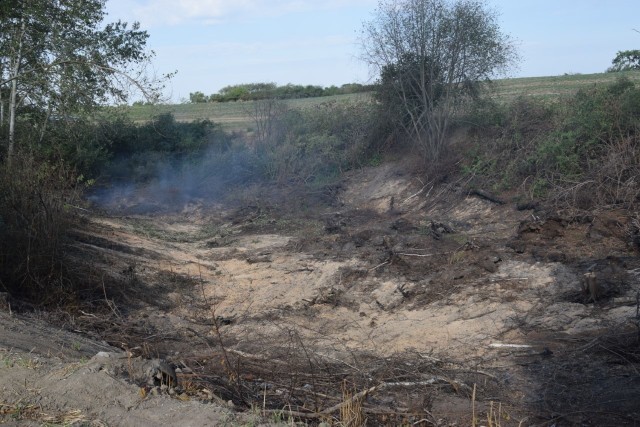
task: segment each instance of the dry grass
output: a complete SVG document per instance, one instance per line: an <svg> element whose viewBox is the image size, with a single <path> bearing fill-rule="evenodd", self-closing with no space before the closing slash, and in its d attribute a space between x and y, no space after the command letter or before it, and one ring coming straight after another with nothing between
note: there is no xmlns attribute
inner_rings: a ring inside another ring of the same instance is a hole
<svg viewBox="0 0 640 427"><path fill-rule="evenodd" d="M91 420L79 410L71 410L52 415L42 411L38 405L33 405L25 404L20 401L12 404L0 403L0 424L10 420L19 423L25 421L37 422L43 425L63 425L65 426L78 425L97 427L107 426L99 420Z"/></svg>
<svg viewBox="0 0 640 427"><path fill-rule="evenodd" d="M363 402L364 396L358 394L350 389L346 382L344 382L342 391L343 395L343 404L340 408L340 425L343 427L361 427L366 425L366 419L363 406Z"/></svg>

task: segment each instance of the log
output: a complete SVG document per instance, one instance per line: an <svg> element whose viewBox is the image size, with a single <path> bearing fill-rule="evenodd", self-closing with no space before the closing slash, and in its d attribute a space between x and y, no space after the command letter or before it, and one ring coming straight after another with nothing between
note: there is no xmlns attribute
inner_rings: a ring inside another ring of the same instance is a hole
<svg viewBox="0 0 640 427"><path fill-rule="evenodd" d="M468 194L477 196L481 198L497 204L501 205L505 204L505 202L497 197L483 190L475 189L470 191Z"/></svg>

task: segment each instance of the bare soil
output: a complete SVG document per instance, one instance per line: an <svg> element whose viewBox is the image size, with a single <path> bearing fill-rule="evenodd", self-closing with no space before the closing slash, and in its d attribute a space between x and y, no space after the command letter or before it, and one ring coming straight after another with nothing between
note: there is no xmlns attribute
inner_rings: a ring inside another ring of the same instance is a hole
<svg viewBox="0 0 640 427"><path fill-rule="evenodd" d="M257 189L224 206L193 201L174 211L160 210L142 191L85 217L85 223L74 232L73 263L86 266L91 277L104 285L101 296L60 313L9 313L11 301L0 316L1 420L10 423L91 423L97 425L246 425L302 422L309 424L346 422L343 408L360 405L369 425L472 425L474 414L480 425L637 425L640 421L640 336L638 306L640 263L637 254L637 213L621 210L576 213L547 211L480 191L470 192L463 182L425 184L396 162L352 173L342 184L309 196L286 189ZM161 359L177 370L178 387L163 387L149 380L149 366ZM598 293L592 296L582 290L583 274L589 271L597 273Z"/></svg>

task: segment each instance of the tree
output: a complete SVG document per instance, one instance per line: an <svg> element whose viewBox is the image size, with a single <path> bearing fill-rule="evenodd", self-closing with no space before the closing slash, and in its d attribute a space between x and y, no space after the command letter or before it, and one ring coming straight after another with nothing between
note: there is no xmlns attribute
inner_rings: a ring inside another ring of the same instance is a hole
<svg viewBox="0 0 640 427"><path fill-rule="evenodd" d="M640 50L627 50L625 51L619 51L616 56L612 61L612 66L606 72L617 72L631 70L640 70Z"/></svg>
<svg viewBox="0 0 640 427"><path fill-rule="evenodd" d="M191 103L204 103L208 102L208 98L203 92L197 91L189 94L190 102Z"/></svg>
<svg viewBox="0 0 640 427"><path fill-rule="evenodd" d="M153 56L145 51L148 34L140 29L137 23L130 26L120 21L101 27L104 16L105 0L4 0L0 10L0 97L1 110L0 119L4 125L4 104L8 106L7 154L10 159L14 149L16 134L16 123L20 114L29 112L30 127L36 127L42 141L51 118L64 118L94 111L97 106L110 102L125 102L134 88L141 92L149 99L157 98L158 81L148 78L144 73L144 67Z"/></svg>
<svg viewBox="0 0 640 427"><path fill-rule="evenodd" d="M279 125L283 117L287 111L287 106L285 102L274 97L256 100L245 110L253 120L255 127L256 150L264 149L265 145L272 142L276 139L280 139L284 136L278 133L282 130Z"/></svg>
<svg viewBox="0 0 640 427"><path fill-rule="evenodd" d="M425 158L437 159L444 146L446 134L452 118L464 100L477 94L481 84L503 71L518 57L510 39L500 31L496 13L486 8L483 2L474 0L381 0L372 21L365 22L362 31L362 59L379 74L378 98L394 124L419 148Z"/></svg>

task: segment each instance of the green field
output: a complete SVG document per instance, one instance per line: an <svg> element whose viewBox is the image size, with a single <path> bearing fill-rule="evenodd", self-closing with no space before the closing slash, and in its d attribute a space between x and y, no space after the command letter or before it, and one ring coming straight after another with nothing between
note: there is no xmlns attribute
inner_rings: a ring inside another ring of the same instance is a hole
<svg viewBox="0 0 640 427"><path fill-rule="evenodd" d="M495 84L493 96L499 99L508 100L521 96L532 96L551 99L566 95L570 95L582 89L614 82L617 77L625 76L640 84L640 71L635 71L620 73L581 74L545 77L516 78L497 80ZM249 130L252 126L252 121L250 117L253 101L239 102L161 105L148 105L128 107L128 113L131 119L137 122L144 122L161 113L172 113L177 121L192 121L202 119L207 119L219 124L226 130ZM371 99L371 95L364 93L314 98L296 99L286 101L290 108L299 109L307 109L326 102L360 102Z"/></svg>
<svg viewBox="0 0 640 427"><path fill-rule="evenodd" d="M585 89L599 85L604 85L612 83L619 77L625 76L640 85L640 71L628 71L630 72L586 74L581 74L546 77L515 78L509 79L497 80L495 86L495 97L507 100L520 96L532 96L553 99L562 96L574 94L580 89Z"/></svg>
<svg viewBox="0 0 640 427"><path fill-rule="evenodd" d="M247 130L252 127L251 113L254 101L237 101L239 102L185 104L163 105L139 105L128 107L128 113L131 119L137 122L144 122L159 114L166 113L172 113L177 121L191 121L203 119L207 119L221 125L227 131L240 130ZM323 97L285 100L288 106L294 109L308 109L323 103L332 102L349 103L353 102L357 103L371 99L371 95L367 93L352 94Z"/></svg>

